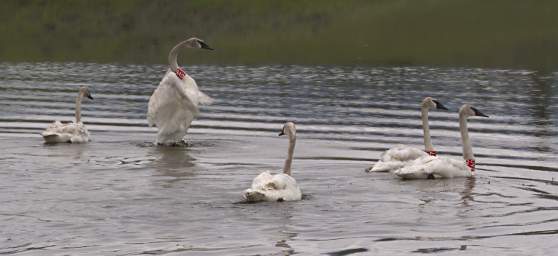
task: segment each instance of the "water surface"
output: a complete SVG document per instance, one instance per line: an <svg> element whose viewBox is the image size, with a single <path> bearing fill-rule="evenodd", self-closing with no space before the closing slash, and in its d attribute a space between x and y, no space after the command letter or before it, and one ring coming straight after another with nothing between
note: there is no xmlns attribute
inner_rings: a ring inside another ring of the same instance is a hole
<svg viewBox="0 0 558 256"><path fill-rule="evenodd" d="M2 63L0 71L0 254L15 255L303 255L365 255L369 254L396 255L443 253L466 255L549 255L558 250L558 133L558 73L541 74L526 70L496 70L456 68L385 68L318 66L195 66L186 69L203 91L217 100L213 105L205 107L187 137L189 147L153 147L156 130L148 127L145 118L148 98L164 73L166 67L158 65L109 65L74 63ZM434 96L453 111L447 112L433 110L430 115L433 142L441 155L460 158L461 151L456 111L463 102L472 104L491 118L471 118L469 122L478 171L476 179L402 181L387 174L368 174L364 172L386 149L398 143L420 147L422 143L418 105L424 96ZM276 136L285 121L296 121L298 130L293 174L306 195L301 202L239 204L241 193L262 170L279 170L286 154L287 140ZM83 103L83 119L91 133L92 142L84 145L44 145L39 134L53 120L72 121L77 87L88 84L95 99Z"/></svg>

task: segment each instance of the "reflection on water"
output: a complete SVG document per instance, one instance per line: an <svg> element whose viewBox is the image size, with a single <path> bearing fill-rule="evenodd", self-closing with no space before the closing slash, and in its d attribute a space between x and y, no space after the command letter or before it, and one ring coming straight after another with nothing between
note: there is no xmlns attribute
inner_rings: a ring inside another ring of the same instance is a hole
<svg viewBox="0 0 558 256"><path fill-rule="evenodd" d="M201 117L194 122L186 147L159 147L154 145L155 129L147 127L145 116L148 98L165 71L164 66L37 63L9 64L0 64L0 182L0 254L65 255L133 255L144 254L211 255L324 254L335 255L432 253L550 255L556 251L558 180L557 74L543 74L522 70L450 69L422 67L373 68L369 67L297 66L196 66L187 68L204 91L217 100L213 105L203 108ZM436 97L453 112L432 111L430 119L434 145L442 155L459 159L461 152L456 111L462 103L470 103L491 116L487 119L471 119L469 124L479 173L474 179L402 181L384 173L372 174L362 172L386 149L400 142L419 147L422 142L418 104L424 96ZM304 201L286 203L238 204L242 192L261 171L281 169L287 143L275 135L286 120L297 122L298 136L293 173L304 192ZM83 118L94 141L85 145L45 145L38 134L53 120L72 121L75 94L82 83L94 90L95 101L83 106Z"/></svg>
<svg viewBox="0 0 558 256"><path fill-rule="evenodd" d="M474 177L472 178L464 179L465 181L463 182L465 182L463 191L460 193L462 197L461 196L462 202L462 206L469 206L471 201L474 201L473 193L472 193L476 183L476 179Z"/></svg>
<svg viewBox="0 0 558 256"><path fill-rule="evenodd" d="M153 166L159 170L163 173L186 169L192 169L194 166L193 161L196 160L189 155L187 147L173 147L153 146L149 151L149 156L154 156L157 158L153 162ZM168 175L171 176L176 176L174 175Z"/></svg>

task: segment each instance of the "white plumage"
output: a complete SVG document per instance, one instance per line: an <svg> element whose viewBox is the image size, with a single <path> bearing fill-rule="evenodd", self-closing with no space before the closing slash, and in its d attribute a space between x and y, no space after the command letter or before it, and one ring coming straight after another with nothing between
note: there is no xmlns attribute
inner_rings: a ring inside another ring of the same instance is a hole
<svg viewBox="0 0 558 256"><path fill-rule="evenodd" d="M302 196L300 188L299 188L295 179L287 174L281 173L273 175L270 171L265 171L258 175L253 181L251 187L244 192L244 198L248 201L254 202L261 201L291 201L300 200Z"/></svg>
<svg viewBox="0 0 558 256"><path fill-rule="evenodd" d="M446 178L469 177L473 175L469 168L463 160L459 160L442 157L425 156L411 162L399 169L394 171L394 174L403 179L433 179Z"/></svg>
<svg viewBox="0 0 558 256"><path fill-rule="evenodd" d="M81 121L81 104L83 97L88 97L89 99L93 99L87 87L84 86L80 87L80 91L76 101L75 118L76 118L75 122L64 124L59 121L56 121L48 126L45 131L41 134L46 143L85 143L89 142L89 133L86 127Z"/></svg>
<svg viewBox="0 0 558 256"><path fill-rule="evenodd" d="M169 70L164 77L157 88L154 92L149 101L147 117L150 126L157 126L158 130L157 143L164 144L170 144L180 142L186 134L193 120L199 115L199 104L211 104L212 99L198 89L196 82L190 76L185 75L184 80L180 80L175 74Z"/></svg>
<svg viewBox="0 0 558 256"><path fill-rule="evenodd" d="M380 158L369 171L372 172L387 172L396 170L404 166L412 161L420 158L430 156L422 150L404 145L396 145L396 146L388 150L381 155Z"/></svg>
<svg viewBox="0 0 558 256"><path fill-rule="evenodd" d="M288 121L283 127L280 136L285 134L288 135L289 141L288 155L283 168L283 173L273 175L270 171L265 171L260 174L254 179L250 188L244 191L243 196L245 200L249 202L268 201L290 201L301 200L302 196L302 193L295 179L291 175L291 168L296 140L296 129L294 123Z"/></svg>
<svg viewBox="0 0 558 256"><path fill-rule="evenodd" d="M405 145L397 145L383 153L378 161L371 167L366 170L368 172L392 172L402 167L416 159L428 156L430 151L433 155L436 152L431 142L431 140L428 119L428 112L430 108L434 108L448 110L439 101L435 100L430 97L426 97L421 103L421 116L422 122L424 143L425 147L425 151Z"/></svg>
<svg viewBox="0 0 558 256"><path fill-rule="evenodd" d="M169 63L170 67L149 100L147 118L149 126L158 126L157 143L162 144L174 144L182 142L183 138L187 133L192 121L199 115L199 105L206 105L211 104L213 100L204 93L200 91L194 79L184 72L177 64L177 56L178 50L184 47L193 48L212 49L201 40L196 38L191 38L176 45L169 53Z"/></svg>
<svg viewBox="0 0 558 256"><path fill-rule="evenodd" d="M425 179L446 178L469 177L474 176L475 166L475 159L472 150L472 148L467 129L467 118L470 116L479 116L488 117L476 109L467 104L465 104L460 108L459 115L461 138L463 146L463 160L459 160L442 157L436 157L428 156L417 159L399 169L394 171L394 174L404 179Z"/></svg>
<svg viewBox="0 0 558 256"><path fill-rule="evenodd" d="M46 143L85 143L89 141L89 133L87 129L83 123L73 123L64 124L59 121L55 121L55 122L49 125L45 131L41 134L43 137Z"/></svg>

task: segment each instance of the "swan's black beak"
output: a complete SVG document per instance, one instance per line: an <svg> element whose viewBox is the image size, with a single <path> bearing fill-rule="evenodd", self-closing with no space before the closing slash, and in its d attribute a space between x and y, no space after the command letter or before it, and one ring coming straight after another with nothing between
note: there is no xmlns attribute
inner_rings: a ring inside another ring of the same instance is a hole
<svg viewBox="0 0 558 256"><path fill-rule="evenodd" d="M278 135L278 136L282 136L285 135L284 131L282 130Z"/></svg>
<svg viewBox="0 0 558 256"><path fill-rule="evenodd" d="M475 116L488 117L490 117L486 115L481 112L477 109L473 107L470 108L474 111L475 115Z"/></svg>
<svg viewBox="0 0 558 256"><path fill-rule="evenodd" d="M93 96L92 98L91 94L88 93L86 96L88 98L92 100L93 100Z"/></svg>
<svg viewBox="0 0 558 256"><path fill-rule="evenodd" d="M200 44L202 49L213 50L215 49L212 48L204 42L203 41L199 41Z"/></svg>
<svg viewBox="0 0 558 256"><path fill-rule="evenodd" d="M431 100L436 104L436 108L439 109L446 110L450 110L447 108L442 104L438 101L436 100Z"/></svg>

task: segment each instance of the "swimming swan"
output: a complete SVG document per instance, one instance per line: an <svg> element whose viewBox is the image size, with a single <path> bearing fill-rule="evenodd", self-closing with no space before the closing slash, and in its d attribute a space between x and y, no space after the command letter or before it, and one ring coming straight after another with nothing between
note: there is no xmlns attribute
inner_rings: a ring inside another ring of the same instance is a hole
<svg viewBox="0 0 558 256"><path fill-rule="evenodd" d="M85 143L89 141L89 133L84 125L81 121L81 103L84 96L90 99L93 99L87 87L83 86L79 89L79 94L76 100L75 118L76 118L75 122L66 124L61 123L60 121L56 121L48 126L46 130L41 134L43 137L46 143Z"/></svg>
<svg viewBox="0 0 558 256"><path fill-rule="evenodd" d="M402 167L406 164L416 159L430 155L436 156L436 152L431 142L430 129L429 131L428 113L430 108L449 110L438 101L430 97L426 97L421 103L421 112L423 135L425 149L423 152L422 150L404 145L397 145L383 153L378 161L373 166L366 169L367 172L383 172L394 171Z"/></svg>
<svg viewBox="0 0 558 256"><path fill-rule="evenodd" d="M273 175L268 171L263 172L260 174L253 180L251 188L244 191L243 196L245 200L249 202L266 201L291 201L300 200L302 196L301 190L298 186L296 180L291 175L291 168L296 138L296 131L294 123L290 122L287 122L280 133L279 136L287 134L289 140L288 155L283 168L283 173Z"/></svg>
<svg viewBox="0 0 558 256"><path fill-rule="evenodd" d="M459 120L462 144L463 146L463 157L465 161L447 158L427 156L416 160L407 165L402 168L395 171L394 174L404 179L424 179L443 178L466 177L470 177L474 175L475 169L475 159L472 150L472 146L469 138L467 124L467 118L470 116L474 116L489 117L475 108L465 103L459 110Z"/></svg>
<svg viewBox="0 0 558 256"><path fill-rule="evenodd" d="M158 126L157 144L175 144L183 142L183 138L186 134L193 120L199 113L199 105L209 105L214 100L199 90L195 80L190 77L183 69L178 66L177 59L178 51L183 48L198 48L212 50L203 40L196 38L191 38L176 44L168 54L169 68L158 86L150 98L148 106L147 119L150 126Z"/></svg>

